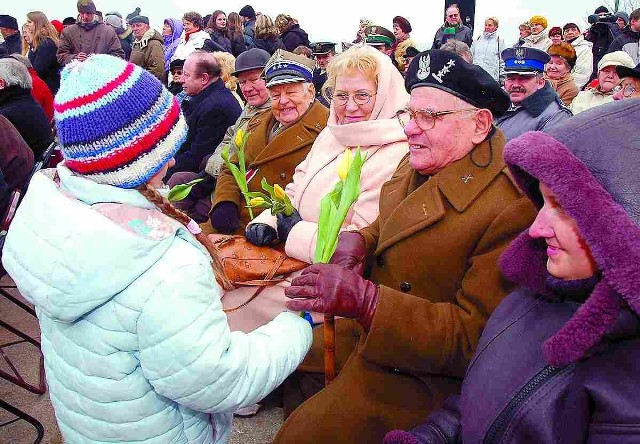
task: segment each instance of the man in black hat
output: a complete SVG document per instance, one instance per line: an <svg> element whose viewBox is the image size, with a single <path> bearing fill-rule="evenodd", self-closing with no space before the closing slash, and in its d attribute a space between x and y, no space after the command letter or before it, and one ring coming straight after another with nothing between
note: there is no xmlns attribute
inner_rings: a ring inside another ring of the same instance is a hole
<svg viewBox="0 0 640 444"><path fill-rule="evenodd" d="M509 94L511 102L509 109L503 116L498 118L496 124L505 134L508 140L514 138L528 131L540 131L572 116L571 111L565 106L551 86L543 77L545 63L549 63L550 57L546 52L533 48L516 47L504 50L501 55L505 65L505 89Z"/></svg>
<svg viewBox="0 0 640 444"><path fill-rule="evenodd" d="M0 15L0 33L4 39L4 42L0 46L3 46L8 54L19 53L17 54L22 54L22 40L17 21L14 17L7 15Z"/></svg>
<svg viewBox="0 0 640 444"><path fill-rule="evenodd" d="M335 43L329 42L319 42L311 44L312 54L314 57L317 66L314 70L313 75L313 82L316 92L316 97L321 103L329 108L329 104L322 94L322 88L327 79L327 74L326 69L328 64L335 55Z"/></svg>
<svg viewBox="0 0 640 444"><path fill-rule="evenodd" d="M348 319L337 319L337 332L353 319L361 328L357 346L334 381L291 414L276 437L275 443L312 443L321 442L366 443L381 442L385 433L401 424L411 427L421 422L450 395L458 392L462 378L489 315L511 288L500 275L497 258L513 238L532 223L535 209L508 176L502 154L506 138L493 124L494 117L503 114L509 106L508 96L486 71L447 51L433 50L418 54L409 67L404 85L411 95L408 108L398 115L408 139L409 153L380 193L379 217L372 225L357 232L342 233L330 264L316 264L306 269L286 290L289 310L329 313ZM366 279L361 274L368 264L371 270ZM349 343L336 338L337 345ZM345 352L336 348L338 356Z"/></svg>

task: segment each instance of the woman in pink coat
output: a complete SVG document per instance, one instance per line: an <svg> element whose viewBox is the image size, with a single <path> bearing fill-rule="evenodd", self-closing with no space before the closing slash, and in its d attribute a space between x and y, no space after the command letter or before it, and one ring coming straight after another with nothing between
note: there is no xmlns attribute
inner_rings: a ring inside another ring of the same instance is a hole
<svg viewBox="0 0 640 444"><path fill-rule="evenodd" d="M400 161L408 152L408 144L403 130L395 116L396 112L408 103L409 97L404 88L403 79L388 57L370 47L356 46L335 57L328 66L328 79L324 88L332 98L328 126L319 134L305 160L297 166L292 182L285 189L296 210L292 216L276 218L267 211L263 212L247 226L246 235L249 241L258 245L268 245L277 242L285 243L285 251L291 257L311 263L314 255L321 198L332 190L338 180L337 167L346 149L355 150L358 146L367 157L361 176L361 193L349 212L343 226L343 230L358 230L371 224L378 216L378 202L382 184L390 179ZM231 329L249 332L271 320L285 309L284 289L297 274L293 273L280 284L265 289L261 294L246 305L256 291L256 287L242 288L226 293L222 300ZM313 320L320 322L323 315L316 315Z"/></svg>

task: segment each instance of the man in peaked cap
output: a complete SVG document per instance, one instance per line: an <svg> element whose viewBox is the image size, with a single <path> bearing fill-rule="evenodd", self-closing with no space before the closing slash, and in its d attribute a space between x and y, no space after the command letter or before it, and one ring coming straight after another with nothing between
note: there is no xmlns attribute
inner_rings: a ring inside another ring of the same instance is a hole
<svg viewBox="0 0 640 444"><path fill-rule="evenodd" d="M511 106L505 114L497 119L497 126L504 132L507 139L512 139L528 131L540 131L571 116L571 111L565 106L551 86L543 77L544 67L551 57L545 52L534 48L520 47L515 47L503 50L501 56L505 64L505 89L510 96Z"/></svg>
<svg viewBox="0 0 640 444"><path fill-rule="evenodd" d="M321 90L327 79L327 74L326 69L328 64L335 55L335 48L336 44L331 42L318 42L311 45L312 53L317 65L313 72L313 82L316 92L316 99L320 101L325 106L329 107L329 104L322 94Z"/></svg>
<svg viewBox="0 0 640 444"><path fill-rule="evenodd" d="M447 51L433 50L417 54L408 68L405 84L410 95L409 107L398 115L408 139L410 151L380 193L379 217L372 225L357 232L342 233L330 264L316 264L306 269L286 291L290 310L331 313L344 318L336 320L337 332L344 331L345 323L354 322L360 325L358 344L346 361L340 356L346 352L336 348L337 362L345 362L338 378L291 414L276 437L276 443L314 443L318 442L379 443L387 431L402 424L410 428L420 423L450 395L459 392L460 383L488 317L511 288L499 275L498 257L511 240L533 221L535 209L508 176L503 158L504 134L493 125L494 117L502 115L509 106L508 96L486 71Z"/></svg>
<svg viewBox="0 0 640 444"><path fill-rule="evenodd" d="M78 0L77 5L79 15L79 19L77 23L64 29L60 37L57 53L58 62L63 66L74 60L84 61L90 54L107 54L122 58L124 58L125 54L117 34L111 26L98 21L96 14L96 6L92 0Z"/></svg>
<svg viewBox="0 0 640 444"><path fill-rule="evenodd" d="M393 32L381 26L374 25L368 27L365 29L366 39L366 44L371 46L386 54L391 56L391 50L396 40Z"/></svg>

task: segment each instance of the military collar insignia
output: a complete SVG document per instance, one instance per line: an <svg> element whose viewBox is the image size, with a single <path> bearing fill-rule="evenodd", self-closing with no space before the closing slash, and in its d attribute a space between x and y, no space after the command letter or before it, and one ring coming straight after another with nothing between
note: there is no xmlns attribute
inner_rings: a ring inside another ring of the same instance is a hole
<svg viewBox="0 0 640 444"><path fill-rule="evenodd" d="M432 74L432 77L436 79L439 83L443 84L443 77L448 74L453 66L455 66L455 60L451 59L450 59L437 74Z"/></svg>
<svg viewBox="0 0 640 444"><path fill-rule="evenodd" d="M422 56L419 61L419 68L416 74L416 77L420 80L425 80L429 75L431 71L430 70L430 55L425 56Z"/></svg>

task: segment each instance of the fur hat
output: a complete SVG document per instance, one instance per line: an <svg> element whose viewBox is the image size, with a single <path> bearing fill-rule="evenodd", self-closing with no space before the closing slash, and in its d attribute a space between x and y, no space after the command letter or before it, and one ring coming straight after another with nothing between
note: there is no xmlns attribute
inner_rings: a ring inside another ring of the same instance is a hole
<svg viewBox="0 0 640 444"><path fill-rule="evenodd" d="M77 5L77 9L79 13L82 13L95 14L97 10L95 5L93 1L91 0L78 0Z"/></svg>
<svg viewBox="0 0 640 444"><path fill-rule="evenodd" d="M557 27L553 27L549 30L548 35L550 37L553 35L560 35L562 38L563 33L561 28L556 26Z"/></svg>
<svg viewBox="0 0 640 444"><path fill-rule="evenodd" d="M161 169L176 153L186 138L187 127L176 99L152 74L138 66L113 56L98 54L90 57L83 62L75 61L65 67L61 75L61 86L55 97L54 107L57 132L67 167L75 173L86 177L96 182L123 188L135 188L145 183Z"/></svg>
<svg viewBox="0 0 640 444"><path fill-rule="evenodd" d="M412 29L410 22L405 18L401 16L398 16L394 17L392 22L393 24L397 24L404 33L409 33L413 30Z"/></svg>
<svg viewBox="0 0 640 444"><path fill-rule="evenodd" d="M537 24L541 25L545 30L548 26L548 22L546 18L542 16L538 15L531 17L529 21L530 25Z"/></svg>
<svg viewBox="0 0 640 444"><path fill-rule="evenodd" d="M552 44L549 48L547 52L550 56L556 56L561 57L566 60L566 61L572 70L575 65L577 56L574 47L570 43L564 42L559 42L561 43Z"/></svg>

